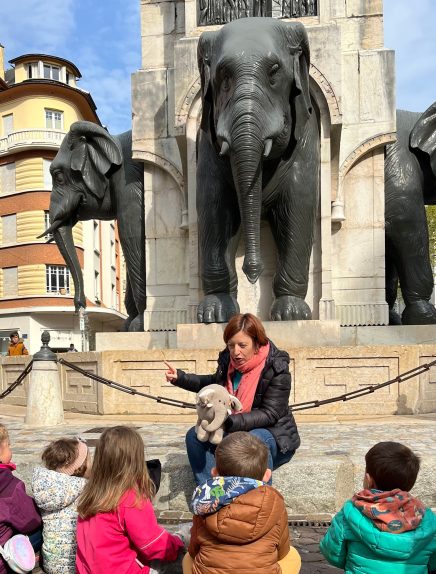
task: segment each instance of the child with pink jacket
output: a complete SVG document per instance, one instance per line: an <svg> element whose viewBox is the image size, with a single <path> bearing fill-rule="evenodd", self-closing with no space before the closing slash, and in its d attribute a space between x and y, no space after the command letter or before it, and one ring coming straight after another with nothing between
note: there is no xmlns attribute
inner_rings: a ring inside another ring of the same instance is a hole
<svg viewBox="0 0 436 574"><path fill-rule="evenodd" d="M165 562L175 561L184 545L181 538L170 533L158 525L151 501L154 491L154 486L149 476L146 465L142 438L134 429L122 426L105 429L96 447L90 478L79 499L78 512L76 569L78 574L145 574L162 573L166 570Z"/></svg>

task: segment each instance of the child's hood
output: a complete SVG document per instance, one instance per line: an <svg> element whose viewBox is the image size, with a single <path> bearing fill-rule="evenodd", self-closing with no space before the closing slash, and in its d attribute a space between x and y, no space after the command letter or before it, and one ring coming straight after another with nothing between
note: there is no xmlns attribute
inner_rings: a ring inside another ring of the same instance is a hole
<svg viewBox="0 0 436 574"><path fill-rule="evenodd" d="M398 526L398 530L380 529L380 525L374 519L369 517L358 508L354 500L345 502L344 509L345 518L355 537L375 554L381 557L389 557L399 560L406 560L427 546L436 537L436 517L430 509L423 509L423 515L419 509L416 525L407 530L402 530L399 526L403 512L398 511L397 518L392 518L392 527ZM377 509L373 508L375 518L379 518L380 514L376 514L383 511L381 505ZM418 502L417 508L421 508L422 503ZM413 503L411 499L409 504Z"/></svg>
<svg viewBox="0 0 436 574"><path fill-rule="evenodd" d="M75 502L86 483L85 478L71 476L41 467L37 467L33 469L32 480L32 489L34 498L36 503L39 508L45 511L59 511Z"/></svg>
<svg viewBox="0 0 436 574"><path fill-rule="evenodd" d="M255 479L236 477L215 477L194 491L192 503L193 513L203 517L205 526L213 535L223 541L242 544L254 541L265 535L276 523L283 510L283 498L275 489Z"/></svg>

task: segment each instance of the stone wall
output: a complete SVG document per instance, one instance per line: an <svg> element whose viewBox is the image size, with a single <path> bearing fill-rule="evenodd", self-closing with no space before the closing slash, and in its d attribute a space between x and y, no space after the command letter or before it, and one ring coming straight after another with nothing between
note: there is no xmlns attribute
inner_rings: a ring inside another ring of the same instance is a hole
<svg viewBox="0 0 436 574"><path fill-rule="evenodd" d="M382 0L318 0L315 14L298 19L307 27L311 48L311 96L319 111L321 142L321 192L307 299L316 320L338 319L342 325L371 325L388 324L388 310L384 294L384 194L383 147L395 138L394 53L384 48ZM132 76L133 148L135 157L145 162L146 194L147 280L148 307L145 320L146 328L153 331L176 329L177 322L194 323L196 307L202 296L199 278L196 201L196 137L201 113L200 86L196 52L199 35L206 30L217 30L219 26L197 26L201 20L199 11L207 2L195 0L141 0L142 69ZM241 271L243 246L239 248L236 264L239 280L239 301L242 310L254 312L266 320L272 298L271 282L275 267L276 251L267 225L262 228L262 255L266 270L256 285L250 285Z"/></svg>
<svg viewBox="0 0 436 574"><path fill-rule="evenodd" d="M291 404L328 398L393 379L404 372L435 360L436 349L435 345L380 346L340 347L336 346L288 348L291 359L290 368L293 380ZM193 403L194 395L164 382L165 360L186 371L204 374L215 372L218 349L157 349L153 350L106 351L70 354L67 358L85 369L144 393L171 398ZM166 406L151 400L123 393L94 382L62 366L61 370L62 390L65 410L104 414L141 414L149 421L194 421L194 410ZM430 370L403 383L395 383L364 397L347 402L339 402L303 412L310 419L316 420L320 415L337 416L352 416L428 413L436 411L436 367L432 366ZM0 393L17 378L28 358L1 358L0 369ZM26 405L27 381L4 400L8 404Z"/></svg>

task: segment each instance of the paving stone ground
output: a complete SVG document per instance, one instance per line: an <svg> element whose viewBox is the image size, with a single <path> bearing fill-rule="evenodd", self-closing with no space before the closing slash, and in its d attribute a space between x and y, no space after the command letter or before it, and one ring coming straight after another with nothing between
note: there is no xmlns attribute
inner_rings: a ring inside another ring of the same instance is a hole
<svg viewBox="0 0 436 574"><path fill-rule="evenodd" d="M92 450L104 428L117 424L133 424L143 437L148 458L158 458L164 456L185 456L184 435L189 425L185 423L147 423L139 417L97 417L68 413L65 424L52 428L30 428L23 425L25 412L23 408L0 405L0 419L9 429L14 456L22 460L37 460L42 450L51 440L63 436L83 436ZM299 429L302 441L299 453L321 460L326 457L342 454L361 456L375 443L381 440L394 440L406 443L420 455L436 455L436 443L434 439L436 427L436 414L431 415L389 417L350 421L339 420L328 422L299 422ZM323 574L341 571L327 564L319 552L319 540L325 532L326 527L298 525L290 527L291 542L298 550L302 558L301 574ZM169 513L164 510L160 513L161 522L168 524ZM172 523L179 518L185 520L187 513L178 517L172 513Z"/></svg>

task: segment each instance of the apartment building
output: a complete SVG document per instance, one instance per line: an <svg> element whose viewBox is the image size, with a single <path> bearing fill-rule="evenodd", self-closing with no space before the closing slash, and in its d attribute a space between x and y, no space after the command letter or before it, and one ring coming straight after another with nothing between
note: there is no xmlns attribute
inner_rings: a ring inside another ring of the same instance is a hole
<svg viewBox="0 0 436 574"><path fill-rule="evenodd" d="M49 167L65 135L73 121L86 120L100 124L95 104L90 94L76 86L82 74L72 62L55 56L40 54L26 54L9 61L11 68L4 70L4 48L0 44L0 353L6 353L10 330L18 330L32 354L40 348L40 337L43 330L49 330L51 337L50 346L59 351L66 350L71 342L80 350L93 349L93 334L98 331L116 331L121 329L125 316L121 311L122 286L120 279L122 260L116 225L112 222L90 221L78 223L74 229L74 241L83 272L87 306L85 320L80 320L74 309L74 285L63 259L55 243L47 243L48 238L36 239L49 225L50 190L52 185Z"/></svg>

